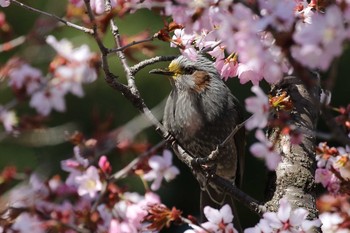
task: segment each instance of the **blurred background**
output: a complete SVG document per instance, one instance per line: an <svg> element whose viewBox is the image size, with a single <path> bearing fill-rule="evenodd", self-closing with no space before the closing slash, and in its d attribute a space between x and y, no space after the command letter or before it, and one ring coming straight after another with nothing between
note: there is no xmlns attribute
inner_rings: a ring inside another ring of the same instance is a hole
<svg viewBox="0 0 350 233"><path fill-rule="evenodd" d="M109 87L105 82L101 71L97 81L84 87L85 97L81 98L70 95L66 96L66 112L62 113L54 112L44 122L38 130L13 137L0 138L0 169L10 165L15 165L21 170L38 170L44 172L48 176L58 173L65 175L60 169L60 161L71 157L73 145L65 140L67 132L81 131L87 138L97 138L104 133L129 126L129 130L134 131L127 123L140 116L139 112L119 93ZM0 8L0 12L5 13L7 22L11 25L10 37L1 34L0 43L24 35L36 33L29 41L10 51L0 53L0 65L6 63L9 58L15 55L25 58L32 66L41 69L43 73L47 73L50 60L55 56L54 50L44 43L44 38L52 33L57 39L67 38L76 46L83 44L88 44L92 51L99 51L94 40L82 32L63 26L51 31L52 20L14 5L8 8ZM163 202L169 207L175 206L183 211L185 216L189 214L198 216L199 208L199 188L188 169L177 160L174 155L175 165L181 170L181 174L171 183L165 183L157 193L161 196ZM170 91L169 81L165 78L148 74L149 69L168 66L165 62L148 67L136 75L136 83L145 101L150 108L156 107L166 98ZM151 36L164 26L162 18L156 13L146 10L140 10L133 14L128 14L115 20L122 36L132 36L147 31ZM255 140L250 132L246 149L246 166L243 186L243 190L258 200L263 201L264 191L267 175L264 163L252 157L249 153L249 145ZM340 67L336 71L332 101L333 106L346 105L350 99L350 78L349 53L337 61ZM166 55L175 55L179 53L177 49L170 48L168 43L157 41L148 43L149 49L131 50L134 59L128 59L131 65L149 56ZM121 150L116 148L107 153L115 172L126 165L139 154L134 150ZM63 17L66 13L66 1L49 1L27 0L26 4ZM238 99L244 104L244 99L252 94L250 90L251 84L241 85L236 77L228 80L227 84ZM152 127L146 127L136 135L135 142L148 145L154 145L162 140ZM255 225L258 217L243 206L239 205L240 218L244 228ZM137 176L122 180L122 184L127 186L131 191L144 192L143 184ZM4 80L0 84L0 105L4 105L13 99L13 94ZM33 116L37 115L36 111L28 106L28 101L22 101L14 108L19 116ZM114 74L118 75L121 81L125 82L124 73L116 56L110 56L109 63ZM114 40L109 32L104 38L105 45L111 48ZM174 227L162 232L183 232L183 228ZM136 121L141 125L147 125L144 119ZM327 130L320 120L320 130ZM158 115L162 115L161 106ZM323 77L329 77L327 72ZM267 90L267 86L261 85Z"/></svg>

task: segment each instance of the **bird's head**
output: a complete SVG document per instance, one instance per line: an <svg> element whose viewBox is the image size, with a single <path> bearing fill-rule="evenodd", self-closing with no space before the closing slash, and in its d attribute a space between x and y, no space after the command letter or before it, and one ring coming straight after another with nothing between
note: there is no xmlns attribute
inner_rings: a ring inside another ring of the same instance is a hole
<svg viewBox="0 0 350 233"><path fill-rule="evenodd" d="M172 61L169 65L167 69L155 69L150 71L150 73L166 75L169 76L174 88L179 90L190 91L195 91L199 93L207 89L210 85L213 79L219 78L219 74L211 61L203 56L197 56L197 60L193 61L183 56L180 56Z"/></svg>

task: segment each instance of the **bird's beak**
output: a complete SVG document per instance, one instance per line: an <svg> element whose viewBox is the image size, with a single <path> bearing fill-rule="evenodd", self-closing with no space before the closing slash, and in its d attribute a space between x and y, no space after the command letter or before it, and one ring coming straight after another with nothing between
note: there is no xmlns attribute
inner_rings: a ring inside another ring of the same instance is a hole
<svg viewBox="0 0 350 233"><path fill-rule="evenodd" d="M153 69L150 71L148 72L152 74L157 74L169 76L173 76L176 74L168 69Z"/></svg>

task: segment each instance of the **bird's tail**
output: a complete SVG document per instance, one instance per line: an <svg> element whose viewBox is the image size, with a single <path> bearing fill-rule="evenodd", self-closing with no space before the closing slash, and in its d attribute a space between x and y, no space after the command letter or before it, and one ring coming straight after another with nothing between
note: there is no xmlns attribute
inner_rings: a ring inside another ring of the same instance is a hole
<svg viewBox="0 0 350 233"><path fill-rule="evenodd" d="M207 220L205 216L203 211L205 206L209 206L216 209L219 209L226 204L227 204L231 207L232 213L234 217L233 222L235 228L239 233L243 232L240 223L235 205L233 198L229 195L221 192L213 188L208 185L205 190L201 190L200 197L200 202L201 218L202 222L206 222Z"/></svg>

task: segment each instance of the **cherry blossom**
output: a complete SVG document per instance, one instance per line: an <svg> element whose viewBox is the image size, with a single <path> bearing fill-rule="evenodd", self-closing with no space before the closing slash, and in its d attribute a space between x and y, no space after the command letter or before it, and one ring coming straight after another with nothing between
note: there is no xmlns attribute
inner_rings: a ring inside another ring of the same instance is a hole
<svg viewBox="0 0 350 233"><path fill-rule="evenodd" d="M197 58L197 51L193 48L192 43L194 41L195 37L195 35L190 34L186 34L184 29L177 29L174 31L174 35L171 41L170 47L179 47L182 54L189 58L189 59L194 60Z"/></svg>
<svg viewBox="0 0 350 233"><path fill-rule="evenodd" d="M221 78L222 78L226 81L229 77L233 77L237 76L238 62L236 61L238 60L233 57L234 58L228 58L220 60L216 60L215 65L217 69L220 73Z"/></svg>
<svg viewBox="0 0 350 233"><path fill-rule="evenodd" d="M292 55L304 65L310 68L319 68L323 70L327 69L334 58L340 55L343 49L342 45L346 37L346 31L343 22L344 20L341 11L338 6L334 5L328 7L325 14L314 14L312 17L312 24L310 24L299 22L296 27L296 32L293 37L298 44L298 45L292 47Z"/></svg>
<svg viewBox="0 0 350 233"><path fill-rule="evenodd" d="M320 219L322 223L321 230L322 228L322 232L331 233L347 233L350 231L347 229L342 229L340 228L340 224L343 223L344 219L345 218L341 217L338 213L334 213L326 212L321 214L320 213L319 219Z"/></svg>
<svg viewBox="0 0 350 233"><path fill-rule="evenodd" d="M14 127L17 125L18 121L17 117L15 112L11 110L10 111L4 108L0 105L0 122L2 122L3 126L5 130L5 131L9 133L14 131Z"/></svg>
<svg viewBox="0 0 350 233"><path fill-rule="evenodd" d="M73 48L73 46L68 40L64 39L58 41L52 36L47 36L46 42L54 48L60 56L61 56L68 62L60 62L64 64L58 66L53 69L54 77L51 83L55 88L59 87L64 93L70 92L75 95L81 97L85 94L84 93L81 85L84 83L90 83L95 81L97 77L96 71L94 67L91 67L91 60L94 59L94 54L90 52L90 48L86 45L82 45L77 48Z"/></svg>
<svg viewBox="0 0 350 233"><path fill-rule="evenodd" d="M129 232L131 233L136 232L140 232L144 227L143 223L142 223L144 219L147 214L147 206L160 203L160 199L158 195L151 192L147 192L144 197L137 193L132 193L126 192L123 196L123 200L119 202L114 206L113 210L117 217L117 218L112 220L110 224L109 233L125 232ZM144 232L144 230L141 231Z"/></svg>
<svg viewBox="0 0 350 233"><path fill-rule="evenodd" d="M255 227L246 229L244 232L247 233L255 233L288 232L298 232L302 233L313 232L313 227L319 227L321 224L320 220L317 219L313 220L307 220L308 212L306 209L300 208L293 209L286 198L282 198L279 203L281 203L277 212L268 212L264 213L263 217L260 221Z"/></svg>
<svg viewBox="0 0 350 233"><path fill-rule="evenodd" d="M279 31L289 31L295 19L294 15L295 15L294 11L295 12L296 3L295 1L283 0L274 0L270 1L266 0L259 0L259 5L262 18L259 23L261 24L262 28L266 28L269 24L270 25L274 27Z"/></svg>
<svg viewBox="0 0 350 233"><path fill-rule="evenodd" d="M91 198L93 198L96 196L97 192L101 191L103 186L99 176L97 168L93 166L90 166L83 174L75 177L76 184L78 185L78 189L77 191L80 196L84 196L87 195Z"/></svg>
<svg viewBox="0 0 350 233"><path fill-rule="evenodd" d="M64 98L64 94L61 90L52 88L54 89L50 89L38 91L33 94L29 103L31 107L36 108L37 112L45 116L49 115L50 113L53 109L60 112L64 112L66 109Z"/></svg>
<svg viewBox="0 0 350 233"><path fill-rule="evenodd" d="M21 64L20 64L9 71L9 85L14 88L19 89L23 88L25 89L27 94L31 95L32 94L40 88L44 83L44 81L43 76L41 71L25 63Z"/></svg>
<svg viewBox="0 0 350 233"><path fill-rule="evenodd" d="M168 150L164 150L162 156L158 155L153 156L150 158L148 163L152 170L151 170L143 176L145 180L149 181L153 181L151 188L153 190L158 190L160 187L163 178L168 182L175 178L179 173L179 172L178 168L172 165L172 153Z"/></svg>
<svg viewBox="0 0 350 233"><path fill-rule="evenodd" d="M269 141L265 136L262 130L257 130L255 134L255 137L260 141L255 143L250 147L250 152L255 156L258 158L264 159L267 167L270 170L275 170L281 160L281 157L279 153L274 150L272 142Z"/></svg>
<svg viewBox="0 0 350 233"><path fill-rule="evenodd" d="M90 6L94 13L99 14L103 14L105 11L105 0L90 0ZM84 4L84 0L69 0L69 2L77 7L82 7ZM117 6L117 0L110 0L110 3L113 8Z"/></svg>
<svg viewBox="0 0 350 233"><path fill-rule="evenodd" d="M8 7L10 4L10 0L0 0L0 6L3 7Z"/></svg>
<svg viewBox="0 0 350 233"><path fill-rule="evenodd" d="M238 232L234 227L232 222L234 217L231 210L230 206L227 204L219 209L215 209L209 206L204 207L204 214L208 221L201 224L201 227L194 225L190 226L194 229L186 230L185 233L204 233L210 231L208 232L223 233L238 233Z"/></svg>
<svg viewBox="0 0 350 233"><path fill-rule="evenodd" d="M17 217L15 222L12 226L11 228L17 232L20 233L34 232L37 233L44 233L46 232L44 226L45 225L41 222L40 221L36 215L32 215L24 212Z"/></svg>
<svg viewBox="0 0 350 233"><path fill-rule="evenodd" d="M270 107L268 98L259 86L252 86L251 91L255 93L257 97L250 97L245 100L246 110L251 113L253 114L247 121L245 125L248 130L251 130L255 128L263 128L267 125Z"/></svg>

